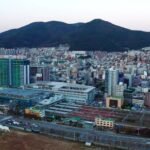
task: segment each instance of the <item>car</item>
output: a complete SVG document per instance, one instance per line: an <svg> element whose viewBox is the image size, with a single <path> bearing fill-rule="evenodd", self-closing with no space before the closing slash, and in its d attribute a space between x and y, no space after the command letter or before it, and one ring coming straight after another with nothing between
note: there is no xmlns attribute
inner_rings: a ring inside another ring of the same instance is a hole
<svg viewBox="0 0 150 150"><path fill-rule="evenodd" d="M31 128L32 132L37 133L41 132L40 131L40 127L37 125L36 124L32 124Z"/></svg>
<svg viewBox="0 0 150 150"><path fill-rule="evenodd" d="M13 125L20 125L20 123L16 121L13 121Z"/></svg>

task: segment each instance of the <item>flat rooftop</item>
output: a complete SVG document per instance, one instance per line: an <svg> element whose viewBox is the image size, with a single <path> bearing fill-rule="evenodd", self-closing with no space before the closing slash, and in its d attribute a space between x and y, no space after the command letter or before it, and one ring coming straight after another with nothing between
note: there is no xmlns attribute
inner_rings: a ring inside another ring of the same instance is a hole
<svg viewBox="0 0 150 150"><path fill-rule="evenodd" d="M56 110L51 110L47 109L44 111L51 113L52 114L56 114L67 115L69 113L67 112Z"/></svg>
<svg viewBox="0 0 150 150"><path fill-rule="evenodd" d="M30 89L24 89L10 88L0 88L0 96L16 98L17 100L17 98L24 99L31 99L35 97L43 96L43 97L48 95L49 94L51 93L42 90Z"/></svg>
<svg viewBox="0 0 150 150"><path fill-rule="evenodd" d="M26 56L22 55L0 55L0 59L26 59Z"/></svg>
<svg viewBox="0 0 150 150"><path fill-rule="evenodd" d="M56 89L54 90L58 89L59 90L68 90L72 91L70 90L74 91L74 90L76 91L85 92L85 93L90 91L96 88L92 86L88 86L79 84L70 83L62 82L38 82L36 83L30 84L29 87L38 88L50 90Z"/></svg>
<svg viewBox="0 0 150 150"><path fill-rule="evenodd" d="M47 108L50 110L53 110L65 112L72 112L72 109L60 108L54 106L52 107Z"/></svg>

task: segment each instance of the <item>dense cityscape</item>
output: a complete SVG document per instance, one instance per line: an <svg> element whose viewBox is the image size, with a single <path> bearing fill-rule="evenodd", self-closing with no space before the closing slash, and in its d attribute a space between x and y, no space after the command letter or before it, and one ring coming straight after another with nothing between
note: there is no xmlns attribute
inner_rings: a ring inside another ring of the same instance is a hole
<svg viewBox="0 0 150 150"><path fill-rule="evenodd" d="M0 0L0 101L0 150L150 150L150 18L150 0Z"/></svg>
<svg viewBox="0 0 150 150"><path fill-rule="evenodd" d="M124 149L149 150L150 146L150 75L150 48L148 47L138 50L133 50L121 52L89 51L70 51L68 45L61 45L57 47L41 48L18 48L10 49L0 48L0 117L1 129L9 130L9 128L25 131L52 135L76 141L86 142L87 145L92 144L96 144Z"/></svg>

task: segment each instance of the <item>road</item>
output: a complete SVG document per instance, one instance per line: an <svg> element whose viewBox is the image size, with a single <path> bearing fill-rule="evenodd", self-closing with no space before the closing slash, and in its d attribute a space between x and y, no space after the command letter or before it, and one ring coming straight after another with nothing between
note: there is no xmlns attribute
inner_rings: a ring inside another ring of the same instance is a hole
<svg viewBox="0 0 150 150"><path fill-rule="evenodd" d="M38 126L40 134L41 133L43 133L49 135L54 135L60 137L77 141L81 141L85 142L88 141L97 144L103 144L109 146L117 147L119 148L123 148L130 149L128 148L139 150L150 150L150 139L146 138L136 137L138 136L132 136L117 134L109 132L103 131L98 131L94 129L79 128L68 126L61 125L54 123L50 123L50 122L27 119L22 117L12 117L11 120L16 120L14 121L19 122L19 125L9 124L8 125L7 119L2 120L2 122L1 123L10 127L17 128L24 130L25 129L31 131L32 127L32 125L34 125Z"/></svg>

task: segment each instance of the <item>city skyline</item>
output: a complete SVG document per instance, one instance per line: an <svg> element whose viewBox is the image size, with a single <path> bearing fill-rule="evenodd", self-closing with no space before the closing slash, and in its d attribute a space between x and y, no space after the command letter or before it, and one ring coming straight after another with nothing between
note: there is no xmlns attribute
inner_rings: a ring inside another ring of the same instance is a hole
<svg viewBox="0 0 150 150"><path fill-rule="evenodd" d="M102 149L119 149L150 150L150 22L149 18L150 14L150 0L46 0L0 0L0 68L0 150L50 150L48 149L63 150Z"/></svg>
<svg viewBox="0 0 150 150"><path fill-rule="evenodd" d="M94 19L99 18L130 29L137 30L150 31L150 23L149 18L150 14L149 7L150 2L147 0L134 0L130 1L128 0L124 1L116 0L111 1L109 0L94 0L94 2L90 0L71 0L73 1L65 0L61 1L57 0L54 1L50 0L43 0L45 1L37 0L39 1L33 0L29 0L23 1L15 0L11 1L7 0L1 0L0 11L0 20L1 18L0 32L6 31L10 29L17 28L33 22L42 21L46 22L54 20L59 21L67 22L68 23L87 22Z"/></svg>

